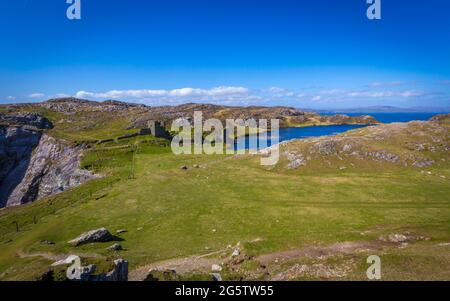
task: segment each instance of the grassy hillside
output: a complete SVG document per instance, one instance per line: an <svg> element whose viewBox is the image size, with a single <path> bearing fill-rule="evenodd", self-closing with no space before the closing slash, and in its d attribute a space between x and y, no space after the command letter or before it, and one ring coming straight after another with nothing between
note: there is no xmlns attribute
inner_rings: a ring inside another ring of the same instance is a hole
<svg viewBox="0 0 450 301"><path fill-rule="evenodd" d="M105 176L54 197L18 208L0 210L0 279L34 279L47 270L54 260L68 254L80 254L86 263L96 263L106 269L113 258L121 257L130 261L132 278L141 279L152 266L177 267L181 277L192 279L209 279L211 263L225 262L224 279L365 279L366 259L368 255L380 255L383 263L383 279L450 279L450 200L450 185L448 118L437 124L414 124L398 128L397 132L383 126L356 130L337 137L289 143L282 147L282 159L277 167L270 169L260 167L258 156L174 156L166 142L144 137L92 147L84 156L83 166ZM97 243L75 248L66 243L83 232L106 226L112 233L121 228L129 231L120 235L125 251L111 252L106 250L112 243ZM408 241L401 243L386 242L380 238L392 234L408 235ZM436 163L427 167L412 167L413 161L423 157L432 158ZM398 155L398 160L390 161L370 154L381 150ZM240 241L242 250L238 260L230 260L232 249ZM315 149L316 143L335 141L334 151L328 153L329 147ZM306 164L288 169L289 162L304 156ZM206 255L182 264L177 259L194 255ZM427 147L419 151L409 143L419 141ZM340 153L345 144L352 144L353 152ZM42 244L43 240L53 241L54 245ZM362 156L351 156L357 150ZM16 233L16 221L20 229ZM188 170L179 169L186 165Z"/></svg>
<svg viewBox="0 0 450 301"><path fill-rule="evenodd" d="M246 120L251 118L260 119L280 119L280 127L295 126L326 125L341 124L374 124L378 122L370 116L352 117L342 115L332 116L322 116L308 112L303 112L297 109L286 107L232 107L204 104L188 104L177 106L152 107L115 101L96 102L71 98L55 99L40 103L9 105L0 105L0 114L16 114L22 112L32 112L41 114L53 122L54 128L48 132L51 136L77 143L95 142L101 140L114 139L121 136L137 133L140 128L145 128L149 120L164 121L169 130L173 120L180 118L193 118L194 111L201 111L205 120L209 118L216 118L224 122L227 119L242 119ZM252 129L253 133L257 129Z"/></svg>

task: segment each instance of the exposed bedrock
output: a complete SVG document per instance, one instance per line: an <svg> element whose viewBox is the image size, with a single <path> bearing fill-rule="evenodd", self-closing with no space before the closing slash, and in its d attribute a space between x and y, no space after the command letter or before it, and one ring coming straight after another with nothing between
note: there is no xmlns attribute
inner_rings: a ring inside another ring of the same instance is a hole
<svg viewBox="0 0 450 301"><path fill-rule="evenodd" d="M73 147L55 139L42 132L42 129L51 127L51 123L40 115L30 114L31 115L10 116L6 119L0 117L2 121L8 120L10 124L0 125L0 208L25 204L63 191L81 184L95 177L91 172L79 168L82 151L81 147Z"/></svg>

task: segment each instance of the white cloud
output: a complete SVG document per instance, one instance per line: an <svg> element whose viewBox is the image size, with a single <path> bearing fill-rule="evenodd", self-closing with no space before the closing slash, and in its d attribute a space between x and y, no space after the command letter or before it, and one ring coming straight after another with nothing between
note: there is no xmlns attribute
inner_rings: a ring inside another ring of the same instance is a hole
<svg viewBox="0 0 450 301"><path fill-rule="evenodd" d="M375 82L370 84L371 87L394 87L403 85L406 82L402 81L393 81L389 82Z"/></svg>
<svg viewBox="0 0 450 301"><path fill-rule="evenodd" d="M355 91L347 93L347 96L352 97L356 97L375 98L398 97L416 97L421 96L424 94L422 93L411 90L408 91L399 91L401 92L393 91Z"/></svg>
<svg viewBox="0 0 450 301"><path fill-rule="evenodd" d="M98 92L81 91L77 92L75 96L79 98L108 99L148 101L157 100L181 101L208 100L218 100L218 98L243 97L250 96L250 89L244 87L224 86L220 86L209 89L193 88L189 87L169 90L152 90L148 89L134 90L111 90L111 91L96 93Z"/></svg>
<svg viewBox="0 0 450 301"><path fill-rule="evenodd" d="M324 90L319 92L320 94L330 96L335 96L340 95L344 93L345 93L345 91L338 89L332 89L330 90Z"/></svg>
<svg viewBox="0 0 450 301"><path fill-rule="evenodd" d="M423 93L418 92L411 90L409 91L404 91L398 94L402 97L417 97L422 96L425 94Z"/></svg>
<svg viewBox="0 0 450 301"><path fill-rule="evenodd" d="M28 97L31 98L41 98L45 97L45 94L41 93L31 93L33 94L29 94Z"/></svg>
<svg viewBox="0 0 450 301"><path fill-rule="evenodd" d="M295 96L295 93L290 90L284 88L276 87L275 86L261 91L273 97L291 97Z"/></svg>
<svg viewBox="0 0 450 301"><path fill-rule="evenodd" d="M55 94L54 97L57 98L65 98L70 97L70 95L63 93L57 93L59 94Z"/></svg>
<svg viewBox="0 0 450 301"><path fill-rule="evenodd" d="M13 96L7 96L7 99L10 100L14 100L17 98Z"/></svg>
<svg viewBox="0 0 450 301"><path fill-rule="evenodd" d="M267 89L264 91L271 93L277 93L275 94L281 93L285 93L287 90L283 88L277 87L271 87Z"/></svg>
<svg viewBox="0 0 450 301"><path fill-rule="evenodd" d="M228 87L220 86L222 87L217 87L212 89L208 92L206 92L210 95L220 96L221 95L226 95L235 94L233 95L242 94L248 94L250 91L250 89L243 87Z"/></svg>
<svg viewBox="0 0 450 301"><path fill-rule="evenodd" d="M95 92L89 91L79 91L74 96L78 98L97 100L103 100L110 99L154 105L174 105L191 102L230 105L264 105L283 104L296 106L300 104L309 106L309 102L314 103L349 103L369 101L384 102L415 100L416 97L429 95L428 92L422 92L414 90L402 90L394 88L390 89L379 89L366 87L366 89L356 90L352 90L332 88L328 89L318 88L311 91L297 91L274 86L266 89L251 89L240 86L216 86L218 87L206 88L187 87L174 89L147 89L125 90L115 90ZM57 94L61 97L66 94ZM394 85L394 81L389 84Z"/></svg>

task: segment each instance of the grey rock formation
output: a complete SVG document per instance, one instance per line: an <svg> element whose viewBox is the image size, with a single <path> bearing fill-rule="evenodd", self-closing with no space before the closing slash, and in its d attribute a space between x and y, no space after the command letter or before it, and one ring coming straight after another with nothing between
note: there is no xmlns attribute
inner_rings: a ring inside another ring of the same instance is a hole
<svg viewBox="0 0 450 301"><path fill-rule="evenodd" d="M336 145L334 141L319 141L315 146L316 149L318 153L319 153L322 155L330 155L336 152Z"/></svg>
<svg viewBox="0 0 450 301"><path fill-rule="evenodd" d="M99 229L90 231L82 234L76 238L68 242L71 244L78 246L89 243L96 242L105 242L112 241L113 237L109 231L105 228L101 228Z"/></svg>
<svg viewBox="0 0 450 301"><path fill-rule="evenodd" d="M128 281L128 261L121 259L119 259L114 261L114 269L105 275L106 274L99 275L97 279L93 279L99 281Z"/></svg>
<svg viewBox="0 0 450 301"><path fill-rule="evenodd" d="M70 188L75 187L92 179L96 176L86 170L79 169L79 165L82 153L82 149L68 146L45 134L43 134L39 141L38 146L34 149L33 154L29 160L20 160L17 165L22 171L23 176L20 181L9 195L6 202L6 206L16 206L35 201L36 200L62 192ZM21 176L13 174L16 182ZM33 143L29 143L28 149L30 149ZM25 173L23 174L25 168Z"/></svg>
<svg viewBox="0 0 450 301"><path fill-rule="evenodd" d="M25 204L63 191L81 184L96 177L88 171L79 168L82 151L82 147L72 147L43 133L43 130L53 126L49 120L37 113L22 113L14 115L6 115L0 114L0 208Z"/></svg>
<svg viewBox="0 0 450 301"><path fill-rule="evenodd" d="M435 161L431 159L425 158L421 158L413 163L413 166L421 168L433 166L435 163Z"/></svg>
<svg viewBox="0 0 450 301"><path fill-rule="evenodd" d="M372 152L368 152L367 155L376 159L380 160L394 163L398 162L400 158L398 155L388 152L384 150L379 150L381 151Z"/></svg>

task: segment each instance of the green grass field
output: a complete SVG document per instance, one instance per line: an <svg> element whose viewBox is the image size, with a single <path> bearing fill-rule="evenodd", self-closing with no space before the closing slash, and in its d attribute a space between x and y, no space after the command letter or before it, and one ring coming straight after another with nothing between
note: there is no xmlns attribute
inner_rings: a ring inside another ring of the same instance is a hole
<svg viewBox="0 0 450 301"><path fill-rule="evenodd" d="M215 252L242 241L246 254L254 256L312 246L327 246L338 242L373 241L382 235L408 232L426 237L430 240L413 243L402 249L389 248L379 251L383 261L383 279L450 279L450 255L448 243L450 239L450 170L448 164L426 169L431 175L421 173L417 168L368 168L337 173L317 166L313 171L276 169L270 170L260 166L258 157L202 156L174 156L164 142L142 137L131 140L97 146L88 151L82 165L105 176L54 197L17 208L0 210L0 280L26 279L31 281L47 270L52 261L41 255L81 254L86 262L107 263L118 256L129 261L131 270L153 262ZM75 248L66 243L83 232L105 226L113 233L120 228L129 231L121 235L124 252L112 253L105 249L112 243L98 243ZM365 279L367 252L330 256L323 260L340 264L351 263L352 270L344 279ZM241 266L241 271L224 272L225 279L238 279L240 275L250 275L258 269L251 260ZM275 271L289 265L320 260L316 258L299 258L273 267ZM54 241L55 245L42 245L41 240ZM318 275L302 277L298 279L322 278ZM180 170L183 165L189 166L189 170ZM20 226L17 233L15 222ZM197 163L201 168L193 168Z"/></svg>

